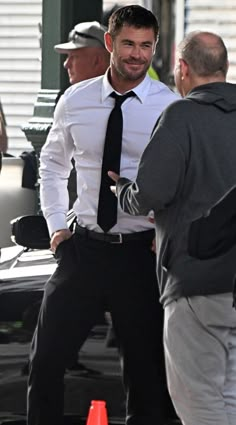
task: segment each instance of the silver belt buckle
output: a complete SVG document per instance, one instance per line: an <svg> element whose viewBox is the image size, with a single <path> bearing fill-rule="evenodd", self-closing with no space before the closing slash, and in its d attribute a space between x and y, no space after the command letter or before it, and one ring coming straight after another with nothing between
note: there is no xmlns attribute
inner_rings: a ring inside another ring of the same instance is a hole
<svg viewBox="0 0 236 425"><path fill-rule="evenodd" d="M122 244L123 242L122 234L120 233L113 233L112 236L116 236L117 238L117 240L113 241L110 242L113 244Z"/></svg>

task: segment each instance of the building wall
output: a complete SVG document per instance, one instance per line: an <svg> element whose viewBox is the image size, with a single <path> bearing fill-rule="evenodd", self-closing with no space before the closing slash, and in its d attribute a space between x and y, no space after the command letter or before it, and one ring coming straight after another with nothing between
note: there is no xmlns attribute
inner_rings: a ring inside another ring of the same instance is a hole
<svg viewBox="0 0 236 425"><path fill-rule="evenodd" d="M41 86L41 52L39 42L39 25L42 20L42 0L0 0L0 96L7 122L7 131L9 139L9 147L8 152L14 156L18 156L25 150L29 151L33 149L20 128L32 117L34 105L39 90ZM115 4L124 5L130 2L123 0L114 1L104 0L104 10L111 8ZM150 3L150 0L135 0L131 4L139 4Z"/></svg>
<svg viewBox="0 0 236 425"><path fill-rule="evenodd" d="M33 113L33 108L37 92L40 86L41 80L41 71L39 37L39 32L38 25L41 21L42 9L42 0L8 0L4 1L0 0L0 96L7 122L7 131L9 139L9 153L16 155L20 154L24 150L32 150L32 146L27 141L24 134L21 130L22 123L27 122Z"/></svg>
<svg viewBox="0 0 236 425"><path fill-rule="evenodd" d="M236 30L235 32L236 24L236 0L226 0L223 2L220 0L186 0L185 5L186 10L185 19L185 33L196 30L205 30L214 32L220 35L223 39L228 50L230 66L229 65L228 80L230 82L236 83Z"/></svg>
<svg viewBox="0 0 236 425"><path fill-rule="evenodd" d="M39 23L41 23L42 9L42 0L0 0L0 95L7 121L7 128L9 139L9 153L18 156L23 150L31 150L32 146L26 139L24 134L20 127L32 117L34 104L41 85L41 64L40 60L41 54L39 43ZM183 31L187 32L197 29L205 29L219 33L223 38L228 49L230 64L228 80L236 83L236 0L228 0L224 2L217 0L185 0L185 27ZM104 0L104 11L117 4L122 5L129 4L128 0ZM152 0L135 0L132 4L139 4L151 9ZM182 4L179 0L175 4Z"/></svg>
<svg viewBox="0 0 236 425"><path fill-rule="evenodd" d="M115 1L109 0L103 0L103 9L105 10L110 9L116 4L122 6L124 6L128 4L136 4L143 5L144 2L142 0L138 0L129 2L126 0L119 0Z"/></svg>

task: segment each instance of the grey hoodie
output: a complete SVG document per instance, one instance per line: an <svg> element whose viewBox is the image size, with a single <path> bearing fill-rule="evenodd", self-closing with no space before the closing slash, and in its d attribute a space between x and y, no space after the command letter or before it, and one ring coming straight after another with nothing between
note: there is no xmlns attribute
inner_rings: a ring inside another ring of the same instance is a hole
<svg viewBox="0 0 236 425"><path fill-rule="evenodd" d="M236 85L225 83L212 83L197 87L190 92L187 97L172 104L164 112L157 123L150 142L144 152L140 162L137 178L135 184L124 178L119 179L117 189L120 205L129 214L147 214L152 209L155 215L157 254L157 271L162 303L166 304L179 297L223 293L232 291L233 279L236 269L236 188L236 133Z"/></svg>

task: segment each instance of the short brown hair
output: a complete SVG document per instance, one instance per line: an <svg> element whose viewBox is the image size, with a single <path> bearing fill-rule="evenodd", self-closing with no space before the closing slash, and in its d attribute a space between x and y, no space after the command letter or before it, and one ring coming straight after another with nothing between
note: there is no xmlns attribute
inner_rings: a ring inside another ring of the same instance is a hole
<svg viewBox="0 0 236 425"><path fill-rule="evenodd" d="M152 28L155 36L156 41L158 39L159 29L159 25L157 19L152 12L141 6L137 5L132 5L119 8L113 12L109 19L108 30L113 40L121 30L124 25L133 26L137 28Z"/></svg>

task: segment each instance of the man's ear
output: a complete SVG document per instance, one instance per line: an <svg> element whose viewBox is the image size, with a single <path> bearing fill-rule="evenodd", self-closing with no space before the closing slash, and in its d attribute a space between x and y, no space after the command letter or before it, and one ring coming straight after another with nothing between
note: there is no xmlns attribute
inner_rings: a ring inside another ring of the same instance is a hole
<svg viewBox="0 0 236 425"><path fill-rule="evenodd" d="M185 60L181 58L180 60L179 58L180 67L180 71L181 79L184 80L189 74L189 66Z"/></svg>
<svg viewBox="0 0 236 425"><path fill-rule="evenodd" d="M229 61L227 61L227 69L226 74L227 74L229 67Z"/></svg>
<svg viewBox="0 0 236 425"><path fill-rule="evenodd" d="M159 40L159 36L158 34L157 39L155 43L153 51L153 56L156 52L157 47Z"/></svg>
<svg viewBox="0 0 236 425"><path fill-rule="evenodd" d="M105 45L107 50L108 50L109 53L112 53L113 49L113 41L111 36L109 32L106 32L104 36Z"/></svg>

